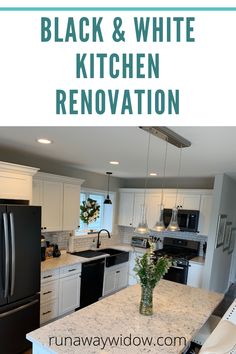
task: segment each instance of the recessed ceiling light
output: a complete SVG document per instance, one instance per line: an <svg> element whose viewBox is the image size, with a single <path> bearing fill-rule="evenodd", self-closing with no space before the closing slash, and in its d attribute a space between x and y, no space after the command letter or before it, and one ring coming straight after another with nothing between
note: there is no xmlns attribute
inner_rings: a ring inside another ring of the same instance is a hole
<svg viewBox="0 0 236 354"><path fill-rule="evenodd" d="M119 165L119 162L117 161L110 161L109 163L112 165Z"/></svg>
<svg viewBox="0 0 236 354"><path fill-rule="evenodd" d="M46 138L41 138L37 139L37 142L43 144L51 144L52 142L52 141Z"/></svg>
<svg viewBox="0 0 236 354"><path fill-rule="evenodd" d="M157 176L157 173L150 173L150 176Z"/></svg>

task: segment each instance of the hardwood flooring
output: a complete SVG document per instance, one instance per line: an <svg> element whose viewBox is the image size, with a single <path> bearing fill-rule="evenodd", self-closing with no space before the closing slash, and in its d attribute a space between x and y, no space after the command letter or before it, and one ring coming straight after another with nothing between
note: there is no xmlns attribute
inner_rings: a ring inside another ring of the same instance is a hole
<svg viewBox="0 0 236 354"><path fill-rule="evenodd" d="M222 301L218 306L214 312L213 314L220 317L223 317L224 314L230 306L236 297L236 283L233 284L232 283L229 289L225 295L223 300Z"/></svg>

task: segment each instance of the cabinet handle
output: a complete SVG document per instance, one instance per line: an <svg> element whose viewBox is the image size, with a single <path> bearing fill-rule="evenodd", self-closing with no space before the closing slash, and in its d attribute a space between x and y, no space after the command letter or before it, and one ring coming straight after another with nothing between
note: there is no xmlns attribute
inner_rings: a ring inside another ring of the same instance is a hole
<svg viewBox="0 0 236 354"><path fill-rule="evenodd" d="M76 268L72 269L69 269L68 272L71 272L76 270Z"/></svg>
<svg viewBox="0 0 236 354"><path fill-rule="evenodd" d="M53 292L51 291L46 291L48 292L44 292L43 295L45 295Z"/></svg>
<svg viewBox="0 0 236 354"><path fill-rule="evenodd" d="M52 277L54 275L49 275L47 276L42 277L44 278L44 279Z"/></svg>
<svg viewBox="0 0 236 354"><path fill-rule="evenodd" d="M48 311L43 313L43 315L44 315L48 314L52 312L51 310Z"/></svg>
<svg viewBox="0 0 236 354"><path fill-rule="evenodd" d="M132 223L128 224L131 226L132 226Z"/></svg>
<svg viewBox="0 0 236 354"><path fill-rule="evenodd" d="M120 271L116 271L116 273L120 273Z"/></svg>
<svg viewBox="0 0 236 354"><path fill-rule="evenodd" d="M46 228L48 227L44 227L44 230L48 229Z"/></svg>

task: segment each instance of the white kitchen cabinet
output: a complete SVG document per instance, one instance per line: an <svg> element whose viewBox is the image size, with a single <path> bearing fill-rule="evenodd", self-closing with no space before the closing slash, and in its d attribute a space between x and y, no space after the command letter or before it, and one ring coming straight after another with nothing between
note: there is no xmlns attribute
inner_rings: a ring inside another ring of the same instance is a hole
<svg viewBox="0 0 236 354"><path fill-rule="evenodd" d="M74 310L75 308L79 307L80 303L80 291L81 279L80 274L76 274L62 278L60 278L59 287L59 315L63 315Z"/></svg>
<svg viewBox="0 0 236 354"><path fill-rule="evenodd" d="M137 284L137 279L136 275L134 271L135 264L135 260L138 256L139 257L143 256L144 253L133 251L131 253L130 251L129 264L129 274L128 285L133 285Z"/></svg>
<svg viewBox="0 0 236 354"><path fill-rule="evenodd" d="M128 278L129 262L125 262L127 263L124 263L107 268L105 268L104 278L103 291L103 296L105 296L109 294L119 290L127 286L128 284Z"/></svg>
<svg viewBox="0 0 236 354"><path fill-rule="evenodd" d="M164 208L168 209L172 209L176 204L176 192L169 193L169 192L164 191L163 200L163 202Z"/></svg>
<svg viewBox="0 0 236 354"><path fill-rule="evenodd" d="M62 225L63 191L63 184L60 182L51 180L47 180L35 179L33 182L33 205L38 205L42 207L42 217L41 226L44 231L57 231L62 230Z"/></svg>
<svg viewBox="0 0 236 354"><path fill-rule="evenodd" d="M161 198L161 193L157 194L147 194L146 200L147 202L147 221L150 228L152 228L156 223L158 219L159 221L160 216Z"/></svg>
<svg viewBox="0 0 236 354"><path fill-rule="evenodd" d="M56 299L53 300L44 304L41 303L40 308L40 325L42 325L55 319L58 317L58 300Z"/></svg>
<svg viewBox="0 0 236 354"><path fill-rule="evenodd" d="M41 280L40 303L40 323L41 325L50 321L58 317L58 309L59 287L59 269L55 269L47 271L41 273Z"/></svg>
<svg viewBox="0 0 236 354"><path fill-rule="evenodd" d="M32 176L39 170L36 168L34 168L0 161L0 199L18 199L32 201Z"/></svg>
<svg viewBox="0 0 236 354"><path fill-rule="evenodd" d="M147 222L150 227L153 227L155 224L160 215L161 194L155 194L147 193L145 199L145 206L146 212ZM141 208L144 204L144 193L135 193L134 204L133 227L137 227L141 219Z"/></svg>
<svg viewBox="0 0 236 354"><path fill-rule="evenodd" d="M70 266L66 266L59 269L59 268L42 272L41 277L40 305L40 325L53 320L60 316L64 315L75 310L75 308L79 307L80 301L81 267L81 263L77 263Z"/></svg>
<svg viewBox="0 0 236 354"><path fill-rule="evenodd" d="M42 217L42 227L46 227L45 231L55 231L62 230L62 225L63 191L63 185L61 182L49 181L43 181L43 194Z"/></svg>
<svg viewBox="0 0 236 354"><path fill-rule="evenodd" d="M210 221L212 206L212 195L201 195L200 209L199 220L199 224L198 229L200 234L208 236L209 231Z"/></svg>
<svg viewBox="0 0 236 354"><path fill-rule="evenodd" d="M178 206L183 209L195 210L199 210L200 206L200 194L194 195L196 194L181 193L178 195L177 202L177 206Z"/></svg>
<svg viewBox="0 0 236 354"><path fill-rule="evenodd" d="M42 221L41 226L44 231L69 231L78 228L80 216L80 186L83 181L78 179L42 173L38 173L33 181L33 205L38 205L42 207Z"/></svg>
<svg viewBox="0 0 236 354"><path fill-rule="evenodd" d="M134 200L133 218L133 227L137 227L141 219L141 209L144 204L144 193L135 193ZM147 213L147 201L146 199L145 207Z"/></svg>
<svg viewBox="0 0 236 354"><path fill-rule="evenodd" d="M164 196L163 200L164 208L168 208L172 209L175 206L180 207L178 208L193 210L199 210L200 204L200 194L193 194L187 192L187 191L185 192L178 192L177 199L176 198L176 192L174 193L164 192Z"/></svg>
<svg viewBox="0 0 236 354"><path fill-rule="evenodd" d="M63 229L64 231L77 229L79 227L80 217L80 184L64 183L63 190Z"/></svg>
<svg viewBox="0 0 236 354"><path fill-rule="evenodd" d="M189 268L188 272L187 285L194 287L198 287L201 288L202 286L203 274L204 268L204 264L198 263L193 262L189 261Z"/></svg>
<svg viewBox="0 0 236 354"><path fill-rule="evenodd" d="M118 224L124 226L133 226L133 222L134 204L134 193L130 192L120 192L119 201L119 216L118 214L119 221L118 219Z"/></svg>

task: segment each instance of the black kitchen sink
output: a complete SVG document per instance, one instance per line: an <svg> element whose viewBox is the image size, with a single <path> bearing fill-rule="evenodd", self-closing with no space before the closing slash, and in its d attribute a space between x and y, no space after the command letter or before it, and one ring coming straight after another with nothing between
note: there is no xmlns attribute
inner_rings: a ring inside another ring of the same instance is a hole
<svg viewBox="0 0 236 354"><path fill-rule="evenodd" d="M104 249L101 250L104 252L110 254L110 256L108 257L106 257L106 267L110 267L116 265L129 261L129 252L119 250L108 248Z"/></svg>
<svg viewBox="0 0 236 354"><path fill-rule="evenodd" d="M110 248L107 248L99 250L110 255L116 255L121 253L125 251L123 251L119 250Z"/></svg>
<svg viewBox="0 0 236 354"><path fill-rule="evenodd" d="M86 258L91 258L99 256L103 256L106 257L106 267L110 267L116 265L126 262L129 260L129 252L114 249L110 248L104 248L106 249L96 250L88 250L77 252L72 253L72 255L74 255ZM106 255L109 254L109 256Z"/></svg>
<svg viewBox="0 0 236 354"><path fill-rule="evenodd" d="M86 258L91 258L99 256L104 256L105 258L105 252L101 251L93 250L84 250L86 251L81 251L72 253L70 254Z"/></svg>

